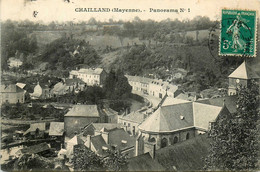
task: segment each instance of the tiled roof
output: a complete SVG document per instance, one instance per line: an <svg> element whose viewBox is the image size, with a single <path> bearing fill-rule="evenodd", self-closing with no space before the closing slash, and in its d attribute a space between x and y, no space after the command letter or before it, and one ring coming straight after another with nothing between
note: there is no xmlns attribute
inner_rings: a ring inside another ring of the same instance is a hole
<svg viewBox="0 0 260 172"><path fill-rule="evenodd" d="M94 74L98 75L102 73L103 71L103 69L102 68L98 68L92 69L90 68L88 69L83 68L78 71L79 73L90 74Z"/></svg>
<svg viewBox="0 0 260 172"><path fill-rule="evenodd" d="M168 106L164 106L160 107L142 123L139 127L140 130L151 132L168 132L176 130L183 128L192 127L194 122L193 119L193 113L192 104L191 102L189 103L185 103Z"/></svg>
<svg viewBox="0 0 260 172"><path fill-rule="evenodd" d="M51 122L50 124L49 135L52 136L62 136L64 132L64 122Z"/></svg>
<svg viewBox="0 0 260 172"><path fill-rule="evenodd" d="M97 105L74 105L70 111L65 115L65 117L68 116L74 116L89 117L99 117L99 113L97 107Z"/></svg>
<svg viewBox="0 0 260 172"><path fill-rule="evenodd" d="M46 124L44 123L32 123L34 124L30 124L30 128L24 133L24 135L28 134L30 132L36 131L37 127L40 131L45 131L46 129Z"/></svg>
<svg viewBox="0 0 260 172"><path fill-rule="evenodd" d="M133 121L131 122L141 123L143 122L145 118L145 114L142 113L138 111L134 111L128 114L123 116L124 115L119 116L120 119L124 120Z"/></svg>
<svg viewBox="0 0 260 172"><path fill-rule="evenodd" d="M148 151L147 153L131 158L127 160L128 162L128 170L131 171L165 171L165 168L160 164L159 164L157 160L153 159L152 158L149 153Z"/></svg>
<svg viewBox="0 0 260 172"><path fill-rule="evenodd" d="M234 78L247 79L260 78L260 76L248 65L250 64L248 64L244 61L236 70L229 75L230 78Z"/></svg>
<svg viewBox="0 0 260 172"><path fill-rule="evenodd" d="M18 85L12 84L1 84L1 93L17 93L24 92L24 90L17 86Z"/></svg>

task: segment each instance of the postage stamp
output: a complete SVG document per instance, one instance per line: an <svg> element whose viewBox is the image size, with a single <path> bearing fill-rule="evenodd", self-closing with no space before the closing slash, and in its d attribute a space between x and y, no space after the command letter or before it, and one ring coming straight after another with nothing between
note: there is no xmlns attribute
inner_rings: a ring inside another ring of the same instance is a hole
<svg viewBox="0 0 260 172"><path fill-rule="evenodd" d="M256 16L256 11L234 10L223 9L222 12L221 31L220 35L219 54L222 55L231 55L238 56L251 57L255 57L256 55L256 40L257 26L256 21L257 23Z"/></svg>

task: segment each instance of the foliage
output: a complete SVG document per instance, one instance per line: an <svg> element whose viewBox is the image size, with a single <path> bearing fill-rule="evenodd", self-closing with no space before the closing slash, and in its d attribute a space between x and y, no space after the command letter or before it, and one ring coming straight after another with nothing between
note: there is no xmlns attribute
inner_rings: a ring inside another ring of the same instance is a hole
<svg viewBox="0 0 260 172"><path fill-rule="evenodd" d="M129 84L127 79L124 75L123 71L119 69L116 72L112 69L109 73L105 81L104 86L104 90L106 94L106 97L109 99L117 100L118 99L124 99L130 96L132 88Z"/></svg>
<svg viewBox="0 0 260 172"><path fill-rule="evenodd" d="M74 148L74 155L72 161L72 162L74 166L74 170L79 171L123 171L127 170L127 165L126 156L121 154L119 151L108 151L108 156L104 158L100 157L90 150L90 149L83 145L79 145L75 147Z"/></svg>
<svg viewBox="0 0 260 172"><path fill-rule="evenodd" d="M121 154L119 151L109 151L109 156L103 160L104 166L108 171L127 171L127 160L126 155Z"/></svg>
<svg viewBox="0 0 260 172"><path fill-rule="evenodd" d="M87 103L94 104L98 104L101 99L105 98L104 94L104 90L100 87L96 86L91 86L87 87L84 91L79 92L76 96L76 101L80 103L89 102Z"/></svg>
<svg viewBox="0 0 260 172"><path fill-rule="evenodd" d="M93 66L98 64L100 61L100 57L97 53L94 48L85 41L84 40L70 39L65 36L61 38L54 41L47 45L46 46L41 56L41 60L50 64L49 68L52 69L72 69L73 66L76 66L80 64L84 64L89 66Z"/></svg>
<svg viewBox="0 0 260 172"><path fill-rule="evenodd" d="M16 23L9 20L5 21L7 22L2 23L1 30L1 43L2 47L1 56L1 66L2 70L6 70L8 66L7 62L10 57L15 57L17 52L19 52L25 55L26 56L30 54L30 53L34 53L37 52L37 42L36 37L30 37L29 35L30 31L26 30L22 30L18 27ZM20 60L24 61L24 60L21 56L16 58L20 58Z"/></svg>
<svg viewBox="0 0 260 172"><path fill-rule="evenodd" d="M206 164L205 168L209 170L252 170L256 169L257 158L258 148L258 137L257 126L259 118L259 110L257 110L259 103L259 86L253 81L249 83L247 88L243 87L237 90L238 92L237 109L237 113L220 116L209 133L212 139L210 153L206 159Z"/></svg>
<svg viewBox="0 0 260 172"><path fill-rule="evenodd" d="M72 162L74 166L74 170L79 171L102 171L104 170L102 161L101 157L100 157L93 152L89 149L83 145L79 145L76 147L74 147L74 155L72 161Z"/></svg>

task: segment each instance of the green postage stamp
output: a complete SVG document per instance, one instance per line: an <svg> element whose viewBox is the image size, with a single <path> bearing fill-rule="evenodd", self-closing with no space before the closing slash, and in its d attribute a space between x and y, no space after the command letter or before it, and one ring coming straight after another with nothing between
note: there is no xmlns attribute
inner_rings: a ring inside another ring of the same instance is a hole
<svg viewBox="0 0 260 172"><path fill-rule="evenodd" d="M256 18L256 11L235 10L231 10L223 9L222 12L221 30L220 41L220 55L229 55L240 56L255 57L256 55L256 35L257 31Z"/></svg>

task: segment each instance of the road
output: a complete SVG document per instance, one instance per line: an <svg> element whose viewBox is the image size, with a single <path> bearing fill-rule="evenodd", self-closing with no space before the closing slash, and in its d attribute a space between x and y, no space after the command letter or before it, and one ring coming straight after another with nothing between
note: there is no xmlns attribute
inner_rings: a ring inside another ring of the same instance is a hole
<svg viewBox="0 0 260 172"><path fill-rule="evenodd" d="M132 91L133 94L136 94L145 98L152 103L152 107L154 108L157 107L161 100L160 98L157 98L153 96L141 93L136 91Z"/></svg>

